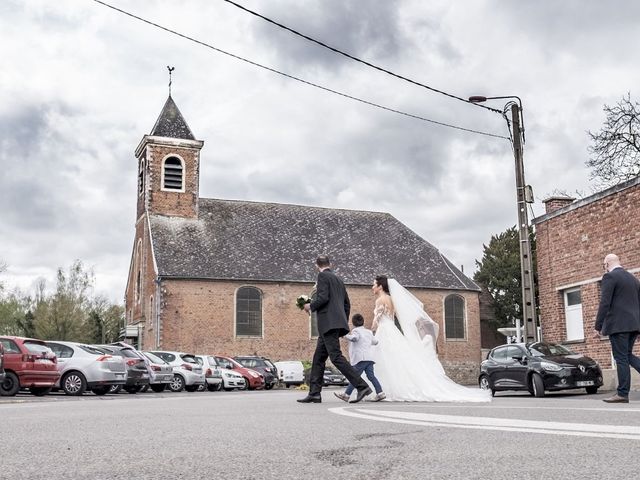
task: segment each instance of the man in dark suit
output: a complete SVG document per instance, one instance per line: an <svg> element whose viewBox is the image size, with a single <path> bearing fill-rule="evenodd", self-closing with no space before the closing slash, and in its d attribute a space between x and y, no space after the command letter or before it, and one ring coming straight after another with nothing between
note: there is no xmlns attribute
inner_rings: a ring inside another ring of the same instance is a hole
<svg viewBox="0 0 640 480"><path fill-rule="evenodd" d="M322 255L316 259L316 267L319 272L317 280L316 294L315 299L304 307L306 312L317 312L318 338L316 349L313 357L310 378L310 390L307 396L296 401L303 403L321 403L321 393L326 361L329 357L335 366L346 378L349 382L357 388L357 397L352 403L358 402L373 392L367 384L345 358L341 351L339 338L349 333L348 320L350 312L350 301L344 283L330 269L330 260L328 256Z"/></svg>
<svg viewBox="0 0 640 480"><path fill-rule="evenodd" d="M618 385L617 394L603 400L608 403L627 403L631 380L630 365L640 373L640 358L633 354L633 347L640 330L640 281L632 274L623 269L616 254L608 254L604 260L604 268L606 272L602 278L600 303L595 323L596 337L609 335L613 356L617 366Z"/></svg>

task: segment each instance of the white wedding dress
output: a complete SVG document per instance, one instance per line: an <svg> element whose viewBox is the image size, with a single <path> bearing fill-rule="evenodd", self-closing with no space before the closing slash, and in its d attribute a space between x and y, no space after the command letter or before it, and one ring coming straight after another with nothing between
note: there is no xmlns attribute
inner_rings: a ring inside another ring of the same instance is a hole
<svg viewBox="0 0 640 480"><path fill-rule="evenodd" d="M426 314L420 301L392 278L388 280L391 297L402 332L394 324L393 312L387 310L385 306L378 307L374 312L378 325L376 333L378 344L372 347L372 355L375 362L375 375L379 380L388 401L464 402L491 402L491 396L489 391L465 387L456 383L447 377L437 355L434 347L438 334L438 325Z"/></svg>

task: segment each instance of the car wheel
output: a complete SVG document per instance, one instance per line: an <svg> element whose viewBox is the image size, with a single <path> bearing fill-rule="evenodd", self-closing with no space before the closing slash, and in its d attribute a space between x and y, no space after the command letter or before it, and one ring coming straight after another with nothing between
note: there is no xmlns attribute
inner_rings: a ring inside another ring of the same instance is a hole
<svg viewBox="0 0 640 480"><path fill-rule="evenodd" d="M179 375L175 374L173 379L171 383L169 385L169 389L173 392L178 392L182 391L185 387L185 382L183 378Z"/></svg>
<svg viewBox="0 0 640 480"><path fill-rule="evenodd" d="M123 386L120 384L116 385L112 385L109 390L109 393L116 394L120 392L122 390Z"/></svg>
<svg viewBox="0 0 640 480"><path fill-rule="evenodd" d="M106 394L110 392L113 386L107 386L97 386L92 388L91 391L96 395L101 396Z"/></svg>
<svg viewBox="0 0 640 480"><path fill-rule="evenodd" d="M482 375L479 380L479 385L480 389L485 390L490 390L493 397L494 395L495 397L495 391L492 387L491 389L491 384L488 376L486 375Z"/></svg>
<svg viewBox="0 0 640 480"><path fill-rule="evenodd" d="M164 392L166 388L166 384L162 383L164 384L154 384L149 387L155 392L158 393Z"/></svg>
<svg viewBox="0 0 640 480"><path fill-rule="evenodd" d="M209 392L213 392L221 390L220 389L220 384L215 384L211 385L207 385L207 389Z"/></svg>
<svg viewBox="0 0 640 480"><path fill-rule="evenodd" d="M138 393L141 389L141 386L135 385L137 386L130 386L124 387L124 390L130 394L134 394Z"/></svg>
<svg viewBox="0 0 640 480"><path fill-rule="evenodd" d="M20 388L19 378L15 373L11 372L6 372L5 379L0 385L0 396L13 396L17 394Z"/></svg>
<svg viewBox="0 0 640 480"><path fill-rule="evenodd" d="M245 381L244 386L239 390L252 390L249 383L249 379L245 377L244 379Z"/></svg>
<svg viewBox="0 0 640 480"><path fill-rule="evenodd" d="M61 384L63 390L66 395L74 396L78 396L82 395L85 391L87 387L86 379L83 374L79 372L74 371L72 372L66 373L62 379Z"/></svg>
<svg viewBox="0 0 640 480"><path fill-rule="evenodd" d="M287 383L286 386L286 388L290 388L291 386L291 384Z"/></svg>
<svg viewBox="0 0 640 480"><path fill-rule="evenodd" d="M53 387L32 387L28 390L35 396L42 396L46 395L51 392L51 391Z"/></svg>
<svg viewBox="0 0 640 480"><path fill-rule="evenodd" d="M188 392L194 392L198 390L199 389L199 385L192 385L188 386L185 386L184 389Z"/></svg>
<svg viewBox="0 0 640 480"><path fill-rule="evenodd" d="M585 388L588 395L589 394L596 394L598 390L599 387L595 386L589 386Z"/></svg>
<svg viewBox="0 0 640 480"><path fill-rule="evenodd" d="M531 376L532 394L538 398L544 397L545 393L544 388L544 383L542 378L539 374L535 373Z"/></svg>
<svg viewBox="0 0 640 480"><path fill-rule="evenodd" d="M274 386L274 384L265 384L265 390L271 390Z"/></svg>
<svg viewBox="0 0 640 480"><path fill-rule="evenodd" d="M139 391L142 393L147 392L149 389L149 384L144 384L146 385L142 385Z"/></svg>

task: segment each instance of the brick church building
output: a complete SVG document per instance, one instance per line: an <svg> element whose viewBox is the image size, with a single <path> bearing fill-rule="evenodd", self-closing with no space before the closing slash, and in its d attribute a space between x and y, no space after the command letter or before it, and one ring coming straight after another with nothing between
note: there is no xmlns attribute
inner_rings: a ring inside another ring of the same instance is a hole
<svg viewBox="0 0 640 480"><path fill-rule="evenodd" d="M199 197L200 155L204 142L196 139L170 95L150 134L143 137L135 152L138 164L138 191L134 242L125 296L127 325L123 337L144 349L159 349L232 355L249 354L265 355L275 361L289 359L310 360L315 347L317 333L314 321L295 306L297 296L310 293L315 280L314 260L319 253L331 255L336 273L345 280L352 303L352 313L361 312L369 325L372 321L374 300L370 287L376 275L387 274L406 286L424 303L426 311L440 324L439 355L449 374L457 380L475 383L480 359L479 288L434 247L388 213L283 204L204 198Z"/></svg>
<svg viewBox="0 0 640 480"><path fill-rule="evenodd" d="M624 268L640 277L640 177L631 180L577 201L571 197L557 196L545 200L546 213L532 221L536 227L536 243L541 327L544 340L568 344L574 351L589 355L600 363L603 368L611 368L612 363L610 343L605 339L594 339L592 335L600 297L600 284L603 273L602 263L606 254L613 253L618 255Z"/></svg>

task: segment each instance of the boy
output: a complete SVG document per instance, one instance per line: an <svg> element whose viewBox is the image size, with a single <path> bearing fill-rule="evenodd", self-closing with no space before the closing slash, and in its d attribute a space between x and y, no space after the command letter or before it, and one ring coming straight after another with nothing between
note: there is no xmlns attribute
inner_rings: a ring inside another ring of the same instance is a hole
<svg viewBox="0 0 640 480"><path fill-rule="evenodd" d="M386 397L378 380L374 374L374 362L371 357L370 351L372 345L378 344L378 340L374 336L372 331L364 327L364 319L361 314L355 313L352 318L352 323L354 327L349 334L344 337L350 342L349 349L350 363L360 376L364 371L367 377L372 384L376 392L373 401L381 401ZM354 389L353 385L349 384L344 393L334 393L338 398L349 403L350 396Z"/></svg>

